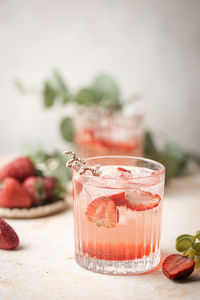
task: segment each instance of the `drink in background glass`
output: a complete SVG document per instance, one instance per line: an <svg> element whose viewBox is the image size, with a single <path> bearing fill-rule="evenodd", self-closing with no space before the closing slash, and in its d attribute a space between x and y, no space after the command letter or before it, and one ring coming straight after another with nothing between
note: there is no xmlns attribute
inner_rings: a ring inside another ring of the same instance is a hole
<svg viewBox="0 0 200 300"><path fill-rule="evenodd" d="M96 157L87 159L87 163L90 167L100 163L101 176L97 177L92 175L89 172L82 175L73 170L74 223L75 229L75 258L78 264L86 269L100 273L115 274L133 274L146 272L153 269L159 264L160 258L160 244L161 224L165 169L161 164L147 159L133 157L118 156Z"/></svg>
<svg viewBox="0 0 200 300"><path fill-rule="evenodd" d="M141 114L137 114L127 117L121 113L93 107L87 108L81 107L77 107L74 119L75 133L74 141L75 139L76 152L82 157L87 157L107 155L124 155L143 156L143 117Z"/></svg>

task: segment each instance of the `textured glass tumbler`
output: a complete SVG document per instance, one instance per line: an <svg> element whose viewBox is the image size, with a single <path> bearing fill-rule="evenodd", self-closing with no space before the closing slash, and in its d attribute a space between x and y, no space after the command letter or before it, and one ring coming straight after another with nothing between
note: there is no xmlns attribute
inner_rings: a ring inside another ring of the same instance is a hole
<svg viewBox="0 0 200 300"><path fill-rule="evenodd" d="M89 166L100 165L101 176L93 176L89 173L81 175L77 172L73 171L74 224L75 234L75 258L77 263L85 269L100 273L111 274L130 274L143 273L153 269L160 263L160 245L161 225L165 170L164 166L154 161L137 157L113 156L106 156L102 157L94 157L86 160Z"/></svg>

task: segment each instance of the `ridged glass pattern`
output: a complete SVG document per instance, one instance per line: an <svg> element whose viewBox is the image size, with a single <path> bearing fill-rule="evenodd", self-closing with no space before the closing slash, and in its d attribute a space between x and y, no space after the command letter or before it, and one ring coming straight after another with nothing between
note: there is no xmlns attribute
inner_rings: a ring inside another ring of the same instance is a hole
<svg viewBox="0 0 200 300"><path fill-rule="evenodd" d="M83 176L74 171L73 176L74 218L75 252L75 258L77 263L85 269L100 273L109 274L134 274L147 272L155 268L160 263L160 244L161 230L162 208L164 189L164 167L152 161L139 158L113 156L115 157L102 157L92 158L94 165L100 163L105 163L104 174L112 173L113 178L103 175L97 178L94 176ZM123 166L129 168L128 175L121 174L116 172L118 162Z"/></svg>
<svg viewBox="0 0 200 300"><path fill-rule="evenodd" d="M160 260L160 237L162 206L162 202L156 207L149 210L141 211L132 211L124 207L118 208L119 212L119 218L118 222L114 228L106 228L102 226L98 226L94 223L89 222L85 213L88 205L89 205L89 201L84 201L78 196L74 201L74 215L75 237L75 257L78 264L87 269L96 272L112 274L126 274L143 273L156 267Z"/></svg>

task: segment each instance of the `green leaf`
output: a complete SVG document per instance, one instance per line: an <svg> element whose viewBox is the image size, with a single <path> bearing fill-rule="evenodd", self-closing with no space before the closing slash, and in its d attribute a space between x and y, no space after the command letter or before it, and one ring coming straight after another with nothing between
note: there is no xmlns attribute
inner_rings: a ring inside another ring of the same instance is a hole
<svg viewBox="0 0 200 300"><path fill-rule="evenodd" d="M172 156L165 150L157 150L156 147L152 134L150 132L146 132L145 137L145 156L152 159L157 161L163 164L166 168L166 181L170 179L172 177L176 175L179 167L179 163L176 158Z"/></svg>
<svg viewBox="0 0 200 300"><path fill-rule="evenodd" d="M71 117L65 117L65 118L61 120L60 127L61 134L64 139L68 142L73 142L73 121Z"/></svg>
<svg viewBox="0 0 200 300"><path fill-rule="evenodd" d="M179 176L184 175L187 173L188 163L188 157L184 151L183 151L179 145L173 142L168 142L165 147L165 152L174 159L176 159L177 163L178 163L178 167L176 175Z"/></svg>
<svg viewBox="0 0 200 300"><path fill-rule="evenodd" d="M167 153L163 151L159 151L155 156L154 154L153 159L163 164L166 168L166 173L165 178L166 176L166 181L175 176L176 176L179 166L179 164L177 160L173 157L172 157Z"/></svg>
<svg viewBox="0 0 200 300"><path fill-rule="evenodd" d="M97 102L98 102L96 97L92 89L88 88L84 88L80 90L79 90L75 97L75 99L74 99L78 104L83 105L88 105L97 104Z"/></svg>
<svg viewBox="0 0 200 300"><path fill-rule="evenodd" d="M61 75L55 70L53 70L50 75L47 81L49 85L56 95L56 96L61 98L63 101L64 104L70 100L68 89Z"/></svg>
<svg viewBox="0 0 200 300"><path fill-rule="evenodd" d="M186 256L191 259L195 259L194 258L196 254L196 252L192 249L188 249L185 254L184 256Z"/></svg>
<svg viewBox="0 0 200 300"><path fill-rule="evenodd" d="M36 169L36 176L42 177L44 175L42 171L40 169Z"/></svg>
<svg viewBox="0 0 200 300"><path fill-rule="evenodd" d="M195 266L196 268L200 268L200 257L198 256L199 257L195 257L194 262L195 260Z"/></svg>
<svg viewBox="0 0 200 300"><path fill-rule="evenodd" d="M192 246L192 248L196 251L199 256L200 254L200 242L196 242L198 243L194 243Z"/></svg>
<svg viewBox="0 0 200 300"><path fill-rule="evenodd" d="M122 106L119 101L113 98L109 98L103 97L100 102L99 105L103 106L105 108L112 109L116 110L114 109L120 109Z"/></svg>
<svg viewBox="0 0 200 300"><path fill-rule="evenodd" d="M56 152L47 155L47 158L43 161L45 165L44 170L45 168L45 174L49 176L53 176L59 178L59 179L61 182L63 187L66 187L66 182L71 179L71 170L68 169L70 168L66 168L66 164L67 160L62 153L56 151Z"/></svg>
<svg viewBox="0 0 200 300"><path fill-rule="evenodd" d="M191 240L192 243L194 239L195 238L191 235L187 234L183 234L181 235L176 238L176 242L177 242L184 238L187 238Z"/></svg>
<svg viewBox="0 0 200 300"><path fill-rule="evenodd" d="M149 157L151 155L157 153L157 151L154 140L153 139L152 133L151 132L147 132L145 133L144 144L144 148L145 156Z"/></svg>
<svg viewBox="0 0 200 300"><path fill-rule="evenodd" d="M40 146L40 148L36 148L34 151L32 146L28 152L26 152L26 155L30 157L34 164L36 168L37 172L39 172L45 176L52 176L57 178L58 180L56 188L56 192L55 196L54 201L57 201L59 199L64 199L64 198L66 191L66 184L70 179L71 181L71 170L65 166L66 162L67 162L67 158L59 152L56 151L52 153L48 153L44 151Z"/></svg>
<svg viewBox="0 0 200 300"><path fill-rule="evenodd" d="M166 144L163 150L157 150L154 141L152 134L150 132L146 132L145 139L145 156L161 163L166 167L166 181L173 177L183 175L187 173L188 165L188 157L180 147L180 146L174 143L170 142Z"/></svg>
<svg viewBox="0 0 200 300"><path fill-rule="evenodd" d="M180 146L173 142L168 142L165 147L165 151L170 155L174 157L178 160L180 161L185 157L185 153L183 151Z"/></svg>
<svg viewBox="0 0 200 300"><path fill-rule="evenodd" d="M27 90L23 84L20 80L16 79L14 82L14 83L16 87L20 93L25 94L27 93Z"/></svg>
<svg viewBox="0 0 200 300"><path fill-rule="evenodd" d="M25 152L26 156L29 156L33 162L37 170L41 172L44 176L53 176L57 178L58 178L61 183L64 190L66 189L66 184L68 180L71 180L71 170L65 166L67 159L62 153L57 151L50 153L45 152L41 147L33 150L32 146L29 150Z"/></svg>
<svg viewBox="0 0 200 300"><path fill-rule="evenodd" d="M105 73L98 75L95 79L92 85L92 89L99 101L103 98L109 99L113 99L113 101L119 101L120 95L120 90L118 85L116 81L112 77L107 74L103 74Z"/></svg>
<svg viewBox="0 0 200 300"><path fill-rule="evenodd" d="M55 92L49 84L48 82L45 82L44 86L43 95L43 103L45 108L49 108L53 106L56 96Z"/></svg>
<svg viewBox="0 0 200 300"><path fill-rule="evenodd" d="M183 238L179 240L176 244L176 250L180 252L182 252L190 248L192 244L192 242L190 238Z"/></svg>
<svg viewBox="0 0 200 300"><path fill-rule="evenodd" d="M196 233L195 237L200 241L200 232L199 229Z"/></svg>

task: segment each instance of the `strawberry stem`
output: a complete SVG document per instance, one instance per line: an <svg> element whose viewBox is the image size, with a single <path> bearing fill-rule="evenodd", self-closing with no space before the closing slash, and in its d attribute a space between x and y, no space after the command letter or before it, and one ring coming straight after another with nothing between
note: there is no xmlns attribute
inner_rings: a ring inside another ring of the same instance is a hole
<svg viewBox="0 0 200 300"><path fill-rule="evenodd" d="M177 237L176 242L176 250L182 253L182 255L194 260L195 262L195 267L198 267L200 264L200 232L198 229L195 235L184 234Z"/></svg>

